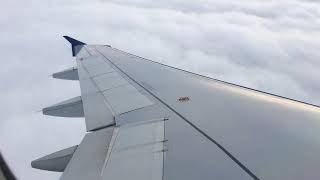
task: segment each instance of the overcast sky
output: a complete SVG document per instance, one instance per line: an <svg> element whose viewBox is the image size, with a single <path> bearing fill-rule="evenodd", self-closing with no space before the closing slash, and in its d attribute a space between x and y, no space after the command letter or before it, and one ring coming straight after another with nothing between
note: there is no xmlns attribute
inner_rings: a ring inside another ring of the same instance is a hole
<svg viewBox="0 0 320 180"><path fill-rule="evenodd" d="M69 0L53 0L49 1L39 0L20 1L16 0L5 0L1 2L0 21L1 32L0 37L1 60L0 73L0 114L0 148L18 177L23 180L38 179L58 180L61 174L31 169L30 162L34 159L53 152L79 143L85 132L84 120L43 116L38 111L47 106L78 95L80 91L78 82L63 81L50 78L50 74L75 65L69 44L62 39L62 35L69 35L88 43L97 44L109 44L117 48L160 62L226 81L315 104L320 104L320 3L316 0L283 0L271 1L245 0L239 1L223 0L163 0L159 1L141 0L93 0L89 1Z"/></svg>

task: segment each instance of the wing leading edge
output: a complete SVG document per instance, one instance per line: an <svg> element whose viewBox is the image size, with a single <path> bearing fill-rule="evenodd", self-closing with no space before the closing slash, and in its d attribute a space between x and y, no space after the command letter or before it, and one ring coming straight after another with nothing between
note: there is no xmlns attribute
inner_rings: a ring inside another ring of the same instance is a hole
<svg viewBox="0 0 320 180"><path fill-rule="evenodd" d="M73 53L76 57L78 77L80 83L82 104L88 133L73 154L65 169L61 178L65 180L78 179L158 179L170 180L175 179L286 179L314 179L320 177L316 167L320 166L320 159L317 155L320 149L320 142L317 137L320 131L320 112L319 107L265 93L202 76L165 65L127 53L109 46L99 45L88 45L71 38L66 38L72 45Z"/></svg>

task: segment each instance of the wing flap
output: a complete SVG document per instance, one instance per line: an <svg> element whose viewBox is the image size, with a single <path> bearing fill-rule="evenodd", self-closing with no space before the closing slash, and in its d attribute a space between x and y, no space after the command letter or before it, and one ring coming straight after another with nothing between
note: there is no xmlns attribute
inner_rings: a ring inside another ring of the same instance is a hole
<svg viewBox="0 0 320 180"><path fill-rule="evenodd" d="M159 120L155 121L151 121L140 123L134 123L123 125L119 127L119 131L114 144L112 150L110 157L107 161L105 168L103 171L103 180L122 179L156 180L162 180L163 174L163 154L165 150L164 147L164 120ZM118 173L121 171L123 173Z"/></svg>
<svg viewBox="0 0 320 180"><path fill-rule="evenodd" d="M62 175L60 180L95 180L101 179L101 172L104 162L105 157L107 153L109 144L111 139L114 127L109 127L111 128L107 128L97 131L91 133L87 133L78 147L74 153L74 154Z"/></svg>

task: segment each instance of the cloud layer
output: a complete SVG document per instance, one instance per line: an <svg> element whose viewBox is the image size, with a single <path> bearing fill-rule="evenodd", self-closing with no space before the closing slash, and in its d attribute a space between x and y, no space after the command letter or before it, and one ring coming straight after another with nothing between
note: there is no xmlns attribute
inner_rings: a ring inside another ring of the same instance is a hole
<svg viewBox="0 0 320 180"><path fill-rule="evenodd" d="M43 107L80 94L78 83L53 80L47 75L74 65L69 45L60 37L67 34L89 43L102 44L109 44L120 49L167 64L230 82L315 104L320 104L319 100L320 54L320 3L311 0L297 1L290 0L261 2L257 0L231 1L202 0L198 1L184 0L171 0L153 1L145 0L75 1L54 0L49 2L33 0L24 2L8 1L3 3L0 19L2 31L0 35L1 60L0 80L2 85L0 89L1 100L0 107L2 117L0 121L0 147L20 179L58 179L59 174L30 169L30 161L38 157L80 142L85 132L83 119L71 119L47 117L35 112Z"/></svg>

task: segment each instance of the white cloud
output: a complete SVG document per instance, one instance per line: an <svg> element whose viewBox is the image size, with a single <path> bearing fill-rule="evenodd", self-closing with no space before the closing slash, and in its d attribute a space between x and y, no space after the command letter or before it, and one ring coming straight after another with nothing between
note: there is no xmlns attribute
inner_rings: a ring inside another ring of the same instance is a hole
<svg viewBox="0 0 320 180"><path fill-rule="evenodd" d="M184 0L173 0L152 1L148 0L74 1L55 0L48 2L36 0L22 2L14 1L3 2L0 14L1 38L0 47L2 51L0 78L1 83L0 94L2 102L0 105L2 117L0 121L0 148L8 158L18 176L22 179L57 179L58 174L30 169L30 161L42 155L79 142L84 134L84 120L46 117L33 112L46 106L79 94L79 84L51 79L47 75L74 64L68 44L62 40L61 36L67 34L73 36L89 43L111 44L113 46L154 60L216 78L304 101L319 104L319 94L320 86L318 82L320 62L319 40L320 34L320 4L316 1L295 1L291 0L271 1L246 0L241 2L229 0L225 1L205 0L198 1Z"/></svg>

